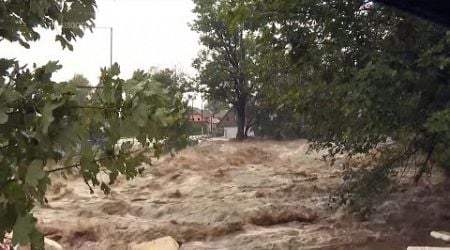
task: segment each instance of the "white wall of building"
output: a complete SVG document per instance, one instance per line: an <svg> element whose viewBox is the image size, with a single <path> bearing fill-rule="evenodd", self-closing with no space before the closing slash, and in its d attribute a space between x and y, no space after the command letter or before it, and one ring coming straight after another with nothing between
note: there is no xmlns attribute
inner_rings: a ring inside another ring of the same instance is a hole
<svg viewBox="0 0 450 250"><path fill-rule="evenodd" d="M237 127L224 127L224 137L229 139L234 138L236 137L237 131Z"/></svg>
<svg viewBox="0 0 450 250"><path fill-rule="evenodd" d="M238 129L237 127L224 127L224 137L228 139L236 138L237 133ZM252 130L248 131L248 136L254 136L254 132L255 131Z"/></svg>

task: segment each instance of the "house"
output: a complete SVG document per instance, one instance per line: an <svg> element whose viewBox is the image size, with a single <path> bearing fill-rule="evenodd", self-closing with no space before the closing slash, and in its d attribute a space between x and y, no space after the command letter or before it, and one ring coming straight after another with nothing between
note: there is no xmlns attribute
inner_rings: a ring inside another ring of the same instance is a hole
<svg viewBox="0 0 450 250"><path fill-rule="evenodd" d="M209 117L207 118L207 122L214 125L215 126L221 121L213 115L213 117Z"/></svg>
<svg viewBox="0 0 450 250"><path fill-rule="evenodd" d="M192 114L191 117L191 121L195 123L200 123L205 122L205 117L201 117L203 116L199 114Z"/></svg>
<svg viewBox="0 0 450 250"><path fill-rule="evenodd" d="M217 127L223 128L224 130L224 137L227 138L231 139L232 138L236 138L237 133L238 131L237 120L237 116L234 108L230 108L217 125ZM251 128L248 132L247 136L254 136L254 132ZM245 122L248 123L248 120Z"/></svg>
<svg viewBox="0 0 450 250"><path fill-rule="evenodd" d="M216 118L215 117L211 112L207 110L203 110L195 108L194 108L192 113L190 115L190 120L195 124L200 127L202 135L204 132L211 133L215 129L220 120Z"/></svg>
<svg viewBox="0 0 450 250"><path fill-rule="evenodd" d="M190 115L190 120L195 123L204 123L208 122L210 115L209 111L205 110L202 110L197 108L193 108L193 110Z"/></svg>

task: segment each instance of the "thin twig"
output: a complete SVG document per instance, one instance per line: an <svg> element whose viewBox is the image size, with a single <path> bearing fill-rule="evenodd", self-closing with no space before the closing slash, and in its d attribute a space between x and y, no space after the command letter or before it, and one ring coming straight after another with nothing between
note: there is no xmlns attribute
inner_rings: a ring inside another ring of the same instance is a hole
<svg viewBox="0 0 450 250"><path fill-rule="evenodd" d="M102 86L82 86L78 85L80 86L76 86L76 88L85 89L102 89L106 87Z"/></svg>
<svg viewBox="0 0 450 250"><path fill-rule="evenodd" d="M437 135L435 134L432 139L431 142L431 147L429 150L426 158L419 170L419 171L415 176L414 181L417 186L417 184L418 182L423 174L424 174L430 160L432 156L433 152L435 148L435 141L437 137Z"/></svg>
<svg viewBox="0 0 450 250"><path fill-rule="evenodd" d="M50 173L66 170L73 168L76 168L81 166L81 163L77 163L72 165L62 167L49 170L44 171L47 173Z"/></svg>
<svg viewBox="0 0 450 250"><path fill-rule="evenodd" d="M10 146L14 146L15 145L8 144L3 146L2 147L1 145L0 150L10 147Z"/></svg>
<svg viewBox="0 0 450 250"><path fill-rule="evenodd" d="M93 109L108 110L108 109L111 110L120 109L120 107L112 106L71 106L68 108L81 109Z"/></svg>
<svg viewBox="0 0 450 250"><path fill-rule="evenodd" d="M405 158L404 169L403 169L401 174L400 177L401 179L403 177L408 167L409 161L411 157L415 155L418 151L418 149L417 148L413 149L413 145L416 143L418 134L415 134L414 137L408 146L408 148L404 150L405 154Z"/></svg>
<svg viewBox="0 0 450 250"><path fill-rule="evenodd" d="M118 158L122 156L129 155L134 153L138 153L139 151L143 151L142 149L138 149L138 150L131 151L126 154L120 154L111 156L107 156L92 160L92 163L96 163L103 160L110 159ZM46 170L46 173L51 173L66 170L74 168L77 168L81 166L81 162L78 162L78 163L71 165L57 168L49 170Z"/></svg>

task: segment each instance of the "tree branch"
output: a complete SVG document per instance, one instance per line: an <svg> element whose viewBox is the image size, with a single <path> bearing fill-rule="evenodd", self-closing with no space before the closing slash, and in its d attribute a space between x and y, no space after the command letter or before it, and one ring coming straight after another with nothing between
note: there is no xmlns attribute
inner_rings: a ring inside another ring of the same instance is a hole
<svg viewBox="0 0 450 250"><path fill-rule="evenodd" d="M87 86L77 85L76 88L85 89L103 89L106 87L102 86Z"/></svg>
<svg viewBox="0 0 450 250"><path fill-rule="evenodd" d="M418 173L415 175L414 179L414 183L417 185L418 182L422 176L425 172L427 168L429 162L431 158L435 148L435 141L437 137L436 133L432 138L431 142L431 146L427 154L427 156L425 160L420 168Z"/></svg>
<svg viewBox="0 0 450 250"><path fill-rule="evenodd" d="M77 168L81 166L81 163L78 163L71 165L58 168L53 169L51 170L47 170L45 171L46 173L50 173L66 170L74 168ZM97 162L95 159L93 162Z"/></svg>
<svg viewBox="0 0 450 250"><path fill-rule="evenodd" d="M108 110L112 110L119 109L122 107L110 106L71 106L68 108L79 109L93 109Z"/></svg>
<svg viewBox="0 0 450 250"><path fill-rule="evenodd" d="M122 156L125 156L142 151L145 151L141 149L137 150L131 151L125 154L116 154L111 156L107 156L92 160L91 162L94 163L96 163L103 160L110 159L118 158ZM81 166L81 162L78 162L78 163L71 165L44 171L47 173L51 173L66 170L74 168L77 168Z"/></svg>

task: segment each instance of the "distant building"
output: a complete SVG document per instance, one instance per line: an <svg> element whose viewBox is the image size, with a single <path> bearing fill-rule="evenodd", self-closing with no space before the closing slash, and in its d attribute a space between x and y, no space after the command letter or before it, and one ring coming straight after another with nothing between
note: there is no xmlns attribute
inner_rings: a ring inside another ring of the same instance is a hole
<svg viewBox="0 0 450 250"><path fill-rule="evenodd" d="M195 108L194 109L190 116L190 120L194 123L197 124L202 125L207 129L203 132L211 133L216 127L220 120L219 119L214 117L214 114L207 110L203 110Z"/></svg>
<svg viewBox="0 0 450 250"><path fill-rule="evenodd" d="M191 121L197 123L201 123L206 122L208 121L210 116L211 116L210 112L207 110L203 110L196 108L194 108L190 115Z"/></svg>
<svg viewBox="0 0 450 250"><path fill-rule="evenodd" d="M227 138L231 139L232 138L236 138L237 133L238 131L237 120L237 116L235 111L234 108L229 109L217 125L217 127L220 127L224 129L224 137ZM250 136L254 136L254 132L251 128L246 135ZM247 120L246 123L248 122Z"/></svg>
<svg viewBox="0 0 450 250"><path fill-rule="evenodd" d="M205 121L204 119L205 118L198 114L192 114L191 117L191 121L197 123L201 123Z"/></svg>

